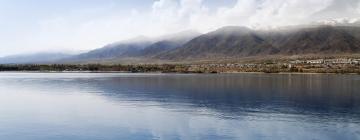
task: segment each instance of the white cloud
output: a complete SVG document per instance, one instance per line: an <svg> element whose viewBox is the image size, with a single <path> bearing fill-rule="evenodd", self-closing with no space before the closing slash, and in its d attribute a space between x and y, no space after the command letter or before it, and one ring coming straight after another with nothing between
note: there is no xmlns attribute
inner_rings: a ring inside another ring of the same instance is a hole
<svg viewBox="0 0 360 140"><path fill-rule="evenodd" d="M275 1L265 0L258 8L253 15L249 18L250 26L254 25L269 26L275 26L290 25L303 24L311 20L311 16L316 13L324 9L329 6L332 0L316 0L318 1L310 0L300 0L302 1L294 0L279 0Z"/></svg>
<svg viewBox="0 0 360 140"><path fill-rule="evenodd" d="M224 20L230 24L239 24L243 25L249 22L248 20L251 16L251 15L255 14L258 9L258 3L257 1L249 0L238 0L234 7L228 8L224 8L219 10L217 14L217 17L219 17L219 19Z"/></svg>
<svg viewBox="0 0 360 140"><path fill-rule="evenodd" d="M333 18L345 17L349 18L360 17L360 0L257 0L237 0L235 4L231 6L219 6L216 8L210 8L205 3L206 0L158 0L149 5L149 10L138 9L132 7L123 11L119 11L113 7L109 6L85 9L79 9L80 12L72 11L65 14L52 15L44 19L39 19L39 24L28 31L23 31L16 33L16 38L12 38L5 34L0 35L7 37L9 41L0 42L2 46L11 46L8 48L0 48L2 52L11 52L10 50L18 52L49 50L71 49L76 50L84 50L98 48L109 43L134 37L139 35L154 36L177 32L184 30L193 29L203 32L207 32L225 26L234 25L238 26L259 27L269 27L290 25L303 24L317 20Z"/></svg>
<svg viewBox="0 0 360 140"><path fill-rule="evenodd" d="M169 30L194 28L203 31L209 31L224 26L232 25L254 27L268 27L304 24L323 17L321 15L316 16L316 14L325 10L339 1L340 0L275 0L277 1L269 0L238 0L234 6L230 7L218 7L217 12L210 11L204 4L204 0L160 0L153 3L153 16L164 29ZM333 12L337 10L329 10ZM343 3L347 2L340 2Z"/></svg>
<svg viewBox="0 0 360 140"><path fill-rule="evenodd" d="M156 26L157 26L160 32L177 31L189 29L191 26L191 22L193 18L204 14L202 13L206 13L207 9L203 4L203 0L160 0L153 3L151 19L155 25Z"/></svg>

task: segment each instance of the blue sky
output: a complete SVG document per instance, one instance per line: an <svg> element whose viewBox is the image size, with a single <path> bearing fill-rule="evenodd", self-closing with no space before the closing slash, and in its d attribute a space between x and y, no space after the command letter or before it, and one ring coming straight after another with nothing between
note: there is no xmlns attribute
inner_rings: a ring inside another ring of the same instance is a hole
<svg viewBox="0 0 360 140"><path fill-rule="evenodd" d="M359 17L360 9L360 4L359 0L273 0L50 0L0 0L0 56L16 54L52 51L71 51L88 50L101 47L106 44L142 35L149 36L157 36L187 30L197 30L201 32L207 32L223 26L234 25L252 27L272 27L301 24L318 20L333 18L350 18Z"/></svg>

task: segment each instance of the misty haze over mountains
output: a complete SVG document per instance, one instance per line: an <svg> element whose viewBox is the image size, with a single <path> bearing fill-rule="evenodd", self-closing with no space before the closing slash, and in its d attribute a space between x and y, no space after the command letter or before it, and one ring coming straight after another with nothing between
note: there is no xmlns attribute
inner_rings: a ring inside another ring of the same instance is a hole
<svg viewBox="0 0 360 140"><path fill-rule="evenodd" d="M14 55L0 58L0 64L24 64L41 63L55 63L59 60L67 58L72 56L74 54L66 53L58 53L48 52L45 52L41 53L28 54L20 55Z"/></svg>
<svg viewBox="0 0 360 140"><path fill-rule="evenodd" d="M328 55L351 54L356 54L360 53L360 25L358 20L342 19L344 20L338 20L322 21L312 25L300 26L267 30L255 30L244 27L234 26L224 27L209 33L203 34L193 31L186 31L170 35L163 36L156 38L139 37L129 40L113 43L97 49L75 55L56 53L58 54L26 55L22 55L0 58L0 63L5 64L16 63L14 64L27 63L97 63L106 62L117 63L130 62L152 63L157 61L166 62L177 62L203 60L214 59L212 60L227 58L260 57L264 57L276 55L286 56L319 54Z"/></svg>

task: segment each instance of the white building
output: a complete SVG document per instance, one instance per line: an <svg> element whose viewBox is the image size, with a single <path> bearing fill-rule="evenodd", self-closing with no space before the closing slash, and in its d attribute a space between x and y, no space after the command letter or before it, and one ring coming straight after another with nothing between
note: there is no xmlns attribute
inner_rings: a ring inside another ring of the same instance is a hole
<svg viewBox="0 0 360 140"><path fill-rule="evenodd" d="M320 64L324 63L324 59L318 59L316 60L307 60L306 63L311 64Z"/></svg>

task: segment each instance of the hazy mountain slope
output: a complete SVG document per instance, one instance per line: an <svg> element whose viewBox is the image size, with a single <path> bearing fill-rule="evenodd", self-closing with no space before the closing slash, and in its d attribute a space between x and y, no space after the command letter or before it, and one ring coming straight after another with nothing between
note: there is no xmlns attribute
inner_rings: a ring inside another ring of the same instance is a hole
<svg viewBox="0 0 360 140"><path fill-rule="evenodd" d="M47 63L53 63L53 62L73 56L72 54L60 53L37 53L35 54L30 54L18 55L8 56L0 58L0 64L30 64Z"/></svg>
<svg viewBox="0 0 360 140"><path fill-rule="evenodd" d="M346 31L348 33L355 37L355 38L360 39L360 26L355 26L357 27L351 26L345 26L341 27L337 27L339 28Z"/></svg>
<svg viewBox="0 0 360 140"><path fill-rule="evenodd" d="M143 49L139 55L139 56L144 57L149 57L157 55L168 51L182 46L183 44L181 43L169 41L159 41L161 42L157 42Z"/></svg>
<svg viewBox="0 0 360 140"><path fill-rule="evenodd" d="M360 53L360 27L354 26L317 26L303 26L296 28L273 30L266 31L254 30L244 27L224 27L209 33L201 35L195 32L186 32L149 39L144 37L127 41L111 44L101 48L66 59L64 62L101 62L104 60L108 60L112 62L123 60L129 61L134 60L147 60L146 62L153 60L157 60L166 61L171 60L180 61L196 59L198 60L230 58L237 58L253 56L264 57L271 55L289 55L326 54L331 54Z"/></svg>
<svg viewBox="0 0 360 140"><path fill-rule="evenodd" d="M151 43L146 43L144 44L121 44L105 46L105 47L98 49L76 56L76 58L81 59L104 59L117 58L134 56L138 55L143 48L149 44Z"/></svg>
<svg viewBox="0 0 360 140"><path fill-rule="evenodd" d="M158 42L156 42L151 45L147 47L142 50L140 56L143 57L149 57L158 55L177 48L181 47L186 43L192 39L202 34L199 33L194 31L185 31L183 32L182 32L174 34L161 37Z"/></svg>
<svg viewBox="0 0 360 140"><path fill-rule="evenodd" d="M347 30L341 27L325 26L320 26L322 27L304 29L293 33L287 34L287 38L284 42L279 44L279 49L281 54L291 55L292 54L302 54L317 53L326 54L347 53L351 53L360 52L360 38L356 37L355 33L351 33Z"/></svg>
<svg viewBox="0 0 360 140"><path fill-rule="evenodd" d="M90 51L86 53L81 54L62 61L64 62L86 62L106 60L114 60L134 58L135 59L144 58L148 58L165 52L176 48L181 46L190 40L199 35L199 33L192 31L186 31L178 33L164 36L157 38L152 38L140 37L133 39L116 43L111 44L101 48Z"/></svg>
<svg viewBox="0 0 360 140"><path fill-rule="evenodd" d="M189 59L199 59L223 57L235 57L258 56L272 55L276 54L287 55L323 54L355 53L360 53L360 27L338 26L314 26L310 27L289 30L257 31L242 27L225 27L198 37L188 42L182 47L157 56L155 57L162 59L179 60L188 58Z"/></svg>
<svg viewBox="0 0 360 140"><path fill-rule="evenodd" d="M180 48L164 54L157 56L157 57L165 59L197 58L217 56L226 57L245 56L254 55L259 55L264 53L268 54L272 54L278 52L278 50L272 46L265 40L256 34L256 32L244 27L225 27L215 31L198 37L185 44L184 46Z"/></svg>
<svg viewBox="0 0 360 140"><path fill-rule="evenodd" d="M140 38L142 39L134 39L127 41L120 42L111 44L104 47L80 54L69 59L62 61L87 61L94 60L109 59L122 58L127 57L138 56L144 48L148 46L152 43L150 39L144 38Z"/></svg>

